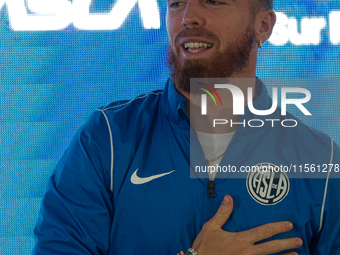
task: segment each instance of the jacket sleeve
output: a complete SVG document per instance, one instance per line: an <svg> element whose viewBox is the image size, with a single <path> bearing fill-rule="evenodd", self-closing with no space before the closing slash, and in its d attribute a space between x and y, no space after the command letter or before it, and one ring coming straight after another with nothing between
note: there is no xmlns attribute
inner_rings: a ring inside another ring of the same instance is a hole
<svg viewBox="0 0 340 255"><path fill-rule="evenodd" d="M36 244L33 253L37 255L42 254L46 255L53 254L71 254L75 255L82 254L107 254L109 250L109 244L110 234L113 216L112 195L110 188L110 172L111 154L110 137L107 123L101 112L96 112L88 121L77 133L73 138L68 148L57 165L55 170L49 181L48 188L43 200L38 221L34 231Z"/></svg>
<svg viewBox="0 0 340 255"><path fill-rule="evenodd" d="M333 166L330 172L328 182L326 182L326 191L324 195L324 202L323 213L319 232L314 239L311 244L311 254L314 255L340 255L340 173L339 169L340 165L340 153L338 145L334 143L334 153L332 162Z"/></svg>

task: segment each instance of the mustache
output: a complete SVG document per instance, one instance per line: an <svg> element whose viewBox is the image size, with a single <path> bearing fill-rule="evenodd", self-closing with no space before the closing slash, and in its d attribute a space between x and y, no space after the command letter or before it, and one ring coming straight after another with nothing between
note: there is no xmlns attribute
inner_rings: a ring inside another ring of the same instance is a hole
<svg viewBox="0 0 340 255"><path fill-rule="evenodd" d="M175 43L178 44L181 39L185 37L199 37L206 38L214 42L214 45L219 46L220 44L220 40L217 35L216 35L212 32L203 28L199 28L195 27L193 28L186 28L179 32L177 36L175 38Z"/></svg>

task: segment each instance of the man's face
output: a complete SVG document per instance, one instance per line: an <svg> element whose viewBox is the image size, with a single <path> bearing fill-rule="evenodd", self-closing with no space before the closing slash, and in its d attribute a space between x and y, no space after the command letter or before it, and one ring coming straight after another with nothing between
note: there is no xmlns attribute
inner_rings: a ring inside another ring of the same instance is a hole
<svg viewBox="0 0 340 255"><path fill-rule="evenodd" d="M229 77L244 70L247 66L255 35L250 12L247 0L221 0L217 1L207 0L168 0L167 19L167 27L169 38L168 66L171 68L171 75L175 82L177 88L185 92L190 92L190 78L214 78Z"/></svg>

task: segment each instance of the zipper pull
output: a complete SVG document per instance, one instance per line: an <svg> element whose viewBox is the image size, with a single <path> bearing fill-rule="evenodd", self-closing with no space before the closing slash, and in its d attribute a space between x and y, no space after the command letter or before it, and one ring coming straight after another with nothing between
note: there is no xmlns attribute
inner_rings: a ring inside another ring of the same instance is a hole
<svg viewBox="0 0 340 255"><path fill-rule="evenodd" d="M213 198L216 197L215 188L215 184L213 180L210 180L208 183L208 196L209 198Z"/></svg>

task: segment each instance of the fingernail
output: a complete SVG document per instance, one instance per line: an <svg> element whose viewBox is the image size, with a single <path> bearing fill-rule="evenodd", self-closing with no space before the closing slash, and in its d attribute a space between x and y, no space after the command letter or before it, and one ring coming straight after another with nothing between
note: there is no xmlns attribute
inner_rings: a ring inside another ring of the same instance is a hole
<svg viewBox="0 0 340 255"><path fill-rule="evenodd" d="M296 246L299 247L302 245L302 240L301 239L297 239L296 242Z"/></svg>
<svg viewBox="0 0 340 255"><path fill-rule="evenodd" d="M230 204L230 200L228 196L224 196L223 202L222 203L227 206Z"/></svg>
<svg viewBox="0 0 340 255"><path fill-rule="evenodd" d="M287 229L289 230L293 228L293 224L290 222L288 222L287 225Z"/></svg>

